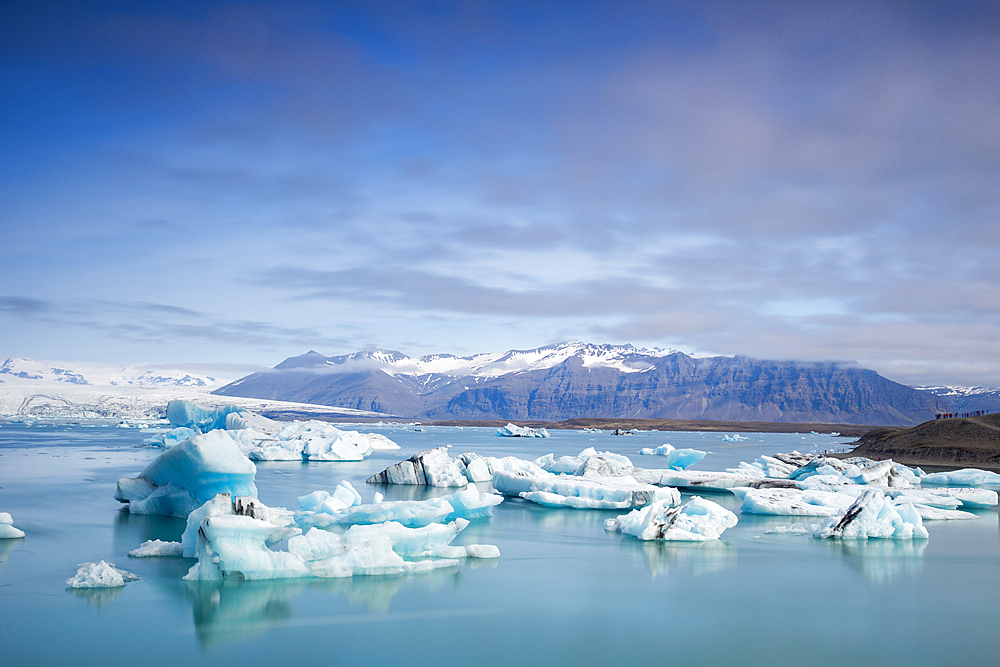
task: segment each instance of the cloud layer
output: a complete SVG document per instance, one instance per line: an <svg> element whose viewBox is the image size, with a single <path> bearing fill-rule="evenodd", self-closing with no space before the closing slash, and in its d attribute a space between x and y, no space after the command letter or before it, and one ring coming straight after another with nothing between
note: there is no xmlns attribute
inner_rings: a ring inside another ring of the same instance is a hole
<svg viewBox="0 0 1000 667"><path fill-rule="evenodd" d="M422 4L138 4L114 11L95 5L12 4L0 38L4 78L0 186L5 191L0 252L0 354L43 357L270 364L313 347L329 355L373 345L417 354L526 348L570 338L674 347L694 352L815 360L852 359L910 383L1000 384L1000 75L1000 12L994 3L625 3L544 3L526 13L519 3L441 3L433 13Z"/></svg>

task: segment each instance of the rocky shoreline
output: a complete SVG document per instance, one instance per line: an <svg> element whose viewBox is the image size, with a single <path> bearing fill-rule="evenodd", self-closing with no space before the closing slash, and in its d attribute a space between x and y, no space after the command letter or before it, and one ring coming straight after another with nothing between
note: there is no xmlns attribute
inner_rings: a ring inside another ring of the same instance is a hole
<svg viewBox="0 0 1000 667"><path fill-rule="evenodd" d="M1000 470L1000 412L976 417L940 419L929 421L908 429L875 429L859 438L854 449L846 456L864 456L870 458L890 458L903 464L945 468L966 467Z"/></svg>

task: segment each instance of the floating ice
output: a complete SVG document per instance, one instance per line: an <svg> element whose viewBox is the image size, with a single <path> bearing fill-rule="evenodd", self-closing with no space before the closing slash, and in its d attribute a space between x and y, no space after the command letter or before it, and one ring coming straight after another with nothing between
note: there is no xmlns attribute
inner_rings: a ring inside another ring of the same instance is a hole
<svg viewBox="0 0 1000 667"><path fill-rule="evenodd" d="M188 580L207 580L238 576L248 580L313 577L329 578L362 575L387 575L456 566L460 557L497 557L500 551L491 545L451 546L450 541L469 524L466 520L458 519L448 524L433 524L420 528L408 528L394 522L372 525L355 525L342 535L315 528L288 540L288 551L273 551L267 547L268 538L273 536L274 525L246 516L207 516L198 527L196 550L199 561L184 578Z"/></svg>
<svg viewBox="0 0 1000 667"><path fill-rule="evenodd" d="M398 445L384 435L341 430L328 423L316 421L282 423L260 417L251 413L230 414L227 423L227 428L249 458L256 461L279 460L336 461L360 461L376 450L400 449Z"/></svg>
<svg viewBox="0 0 1000 667"><path fill-rule="evenodd" d="M128 504L129 512L137 514L160 514L184 517L219 493L228 493L233 496L257 496L254 480L256 469L254 465L240 450L226 431L216 430L197 436L163 452L141 472L137 478L119 478L115 499Z"/></svg>
<svg viewBox="0 0 1000 667"><path fill-rule="evenodd" d="M747 489L743 498L742 512L757 514L791 516L833 516L855 503L856 496L838 492L807 490L773 489Z"/></svg>
<svg viewBox="0 0 1000 667"><path fill-rule="evenodd" d="M608 451L600 452L591 447L582 451L576 456L563 456L556 459L550 454L534 461L546 471L560 474L581 475L588 469L584 466L589 459L598 457L619 463L622 467L604 464L606 469L621 469L632 468L632 461L626 456ZM589 469L594 470L593 466ZM613 474L610 476L619 476Z"/></svg>
<svg viewBox="0 0 1000 667"><path fill-rule="evenodd" d="M824 538L851 539L885 538L904 539L927 538L928 533L917 510L908 502L898 506L894 505L882 492L876 489L866 489L851 505L814 528L814 536Z"/></svg>
<svg viewBox="0 0 1000 667"><path fill-rule="evenodd" d="M717 492L724 493L735 487L748 486L763 477L757 469L757 475L752 475L730 472L690 471L684 471L668 471L661 474L659 484L663 486L675 487L688 491Z"/></svg>
<svg viewBox="0 0 1000 667"><path fill-rule="evenodd" d="M128 555L131 557L141 558L148 557L174 557L183 555L183 546L181 542L163 541L157 539L144 542L137 548L130 551Z"/></svg>
<svg viewBox="0 0 1000 667"><path fill-rule="evenodd" d="M267 524L271 527L264 538L266 544L271 545L298 534L302 531L294 526L294 513L284 508L273 508L263 505L260 501L248 496L235 498L222 492L192 512L187 516L186 527L181 539L184 557L197 557L198 532L207 519L216 517L245 516Z"/></svg>
<svg viewBox="0 0 1000 667"><path fill-rule="evenodd" d="M183 427L177 427L165 432L156 434L144 440L147 445L154 447L162 447L169 448L181 443L201 433L202 432L190 427L181 426Z"/></svg>
<svg viewBox="0 0 1000 667"><path fill-rule="evenodd" d="M527 437L546 438L550 437L549 433L543 428L536 429L528 427L519 426L509 422L507 425L499 429L496 433L497 436L508 437Z"/></svg>
<svg viewBox="0 0 1000 667"><path fill-rule="evenodd" d="M707 454L706 452L692 449L677 449L668 443L655 448L644 448L639 451L639 455L655 455L668 457L668 466L673 469L678 470L683 470L703 459Z"/></svg>
<svg viewBox="0 0 1000 667"><path fill-rule="evenodd" d="M622 509L642 507L657 500L666 500L675 505L680 503L680 493L675 489L658 487L637 482L633 477L582 477L549 473L531 475L518 471L494 473L493 485L496 490L506 496L517 496L548 507L560 507L606 509Z"/></svg>
<svg viewBox="0 0 1000 667"><path fill-rule="evenodd" d="M324 528L331 525L372 524L392 521L408 527L419 527L434 523L449 522L458 518L469 519L492 515L492 508L503 501L503 497L496 494L481 492L472 485L465 489L448 496L419 501L403 501L377 502L373 504L355 504L335 509L327 508L328 502L306 507L312 503L311 496L304 497L310 499L305 503L301 503L304 511L296 515L296 524L302 527L317 527Z"/></svg>
<svg viewBox="0 0 1000 667"><path fill-rule="evenodd" d="M203 434L213 430L226 428L226 419L229 414L240 412L240 408L231 405L215 409L204 408L192 402L181 400L172 400L168 402L166 413L168 420L173 428L184 427L191 428Z"/></svg>
<svg viewBox="0 0 1000 667"><path fill-rule="evenodd" d="M728 434L723 436L722 440L728 442L735 442L748 441L750 438L746 436L742 436L738 434L730 435Z"/></svg>
<svg viewBox="0 0 1000 667"><path fill-rule="evenodd" d="M115 567L113 563L108 563L102 560L97 563L89 562L80 564L75 576L65 581L71 588L110 588L123 586L127 583L141 579L136 575Z"/></svg>
<svg viewBox="0 0 1000 667"><path fill-rule="evenodd" d="M658 500L642 508L606 521L604 529L629 534L643 540L688 541L705 541L718 539L725 530L736 525L738 520L734 513L713 502L695 496L679 507L672 507L670 501Z"/></svg>
<svg viewBox="0 0 1000 667"><path fill-rule="evenodd" d="M1000 474L979 469L967 468L958 470L928 474L921 479L922 484L931 485L976 486L987 484L1000 484Z"/></svg>
<svg viewBox="0 0 1000 667"><path fill-rule="evenodd" d="M446 446L422 451L399 463L390 466L383 471L367 479L367 483L414 485L424 485L440 487L463 487L470 482L482 482L491 480L494 472L518 470L534 474L545 472L539 466L532 462L510 457L485 457L469 452L455 458L449 457Z"/></svg>
<svg viewBox="0 0 1000 667"><path fill-rule="evenodd" d="M25 537L25 533L13 526L13 520L11 514L4 512L0 512L0 539L13 539Z"/></svg>

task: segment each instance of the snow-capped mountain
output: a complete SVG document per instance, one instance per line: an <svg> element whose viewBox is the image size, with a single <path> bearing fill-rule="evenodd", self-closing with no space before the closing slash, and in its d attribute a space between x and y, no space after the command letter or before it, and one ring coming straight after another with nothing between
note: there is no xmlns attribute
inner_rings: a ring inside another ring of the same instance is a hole
<svg viewBox="0 0 1000 667"><path fill-rule="evenodd" d="M966 413L979 411L994 412L1000 411L1000 388L941 386L922 386L915 389L943 399L950 406L949 411L959 413Z"/></svg>
<svg viewBox="0 0 1000 667"><path fill-rule="evenodd" d="M872 371L846 364L763 361L740 357L695 358L674 350L642 349L627 345L601 345L573 341L532 349L461 357L444 354L413 358L396 351L369 350L330 358L314 351L287 359L271 369L244 377L213 392L217 394L284 400L377 411L401 416L452 419L560 420L578 417L619 417L884 424L915 424L930 418L945 405L940 398L891 381Z"/></svg>
<svg viewBox="0 0 1000 667"><path fill-rule="evenodd" d="M99 386L142 387L180 387L210 389L226 384L226 380L204 375L193 374L180 370L151 370L140 367L123 367L104 364L52 362L18 358L8 358L0 368L0 380L9 382L28 381L34 384L58 383Z"/></svg>

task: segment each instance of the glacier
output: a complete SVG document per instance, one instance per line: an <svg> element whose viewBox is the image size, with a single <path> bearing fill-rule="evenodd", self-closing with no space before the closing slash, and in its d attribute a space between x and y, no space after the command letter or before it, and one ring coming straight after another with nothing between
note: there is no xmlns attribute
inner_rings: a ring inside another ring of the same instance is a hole
<svg viewBox="0 0 1000 667"><path fill-rule="evenodd" d="M257 496L254 480L257 468L242 452L226 430L213 430L190 439L163 452L135 478L120 478L114 498L126 504L130 513L141 514L160 514L184 517L221 492L235 496Z"/></svg>
<svg viewBox="0 0 1000 667"><path fill-rule="evenodd" d="M111 588L120 587L130 582L139 580L139 576L115 567L113 563L109 563L102 560L96 563L90 562L79 564L77 572L74 576L66 580L67 585L72 588Z"/></svg>
<svg viewBox="0 0 1000 667"><path fill-rule="evenodd" d="M634 536L641 540L685 541L706 541L718 539L725 530L736 525L738 520L734 513L713 502L694 496L684 504L676 507L668 500L658 500L624 515L605 521L605 529L612 532L620 532Z"/></svg>
<svg viewBox="0 0 1000 667"><path fill-rule="evenodd" d="M17 528L13 526L13 517L8 513L4 512L0 512L0 539L15 539L25 537L25 533Z"/></svg>

